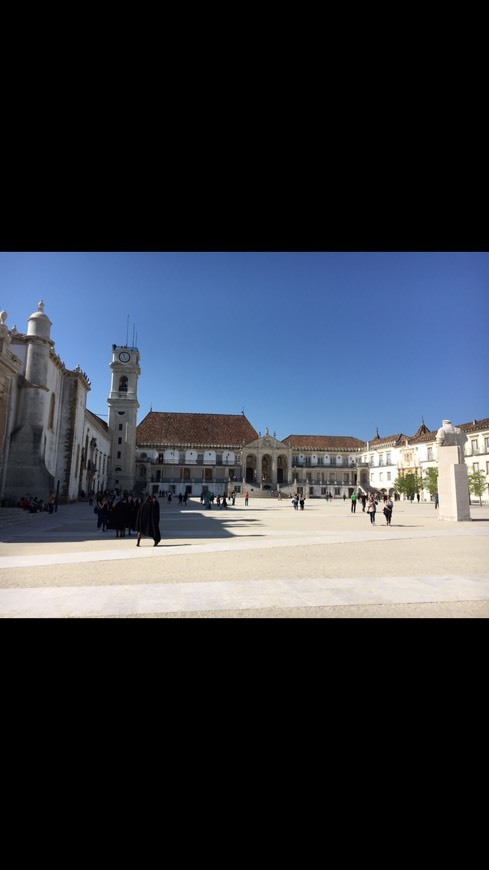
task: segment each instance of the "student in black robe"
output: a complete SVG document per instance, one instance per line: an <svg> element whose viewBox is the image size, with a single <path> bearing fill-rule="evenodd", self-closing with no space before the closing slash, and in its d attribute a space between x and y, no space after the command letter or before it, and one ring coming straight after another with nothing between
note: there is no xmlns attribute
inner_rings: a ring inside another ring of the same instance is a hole
<svg viewBox="0 0 489 870"><path fill-rule="evenodd" d="M137 545L139 547L141 538L143 534L154 539L154 546L157 546L161 539L159 524L160 518L160 507L157 498L148 494L140 506L136 517Z"/></svg>

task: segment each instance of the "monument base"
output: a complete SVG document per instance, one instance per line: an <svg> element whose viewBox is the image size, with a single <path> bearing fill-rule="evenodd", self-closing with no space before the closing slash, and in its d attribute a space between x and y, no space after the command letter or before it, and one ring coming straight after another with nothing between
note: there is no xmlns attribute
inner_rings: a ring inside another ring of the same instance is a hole
<svg viewBox="0 0 489 870"><path fill-rule="evenodd" d="M459 448L455 446L447 446L438 450L438 488L439 498L438 519L453 521L471 521L470 510L470 499L468 485L468 474L466 464L459 462Z"/></svg>

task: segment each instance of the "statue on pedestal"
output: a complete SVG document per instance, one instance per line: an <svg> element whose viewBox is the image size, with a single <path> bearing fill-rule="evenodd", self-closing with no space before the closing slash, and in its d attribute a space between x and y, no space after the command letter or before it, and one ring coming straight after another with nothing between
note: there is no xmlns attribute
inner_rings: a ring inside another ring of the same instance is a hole
<svg viewBox="0 0 489 870"><path fill-rule="evenodd" d="M442 427L437 431L436 440L437 447L456 446L458 449L459 462L462 463L465 461L464 454L464 446L468 439L468 438L465 432L459 428L453 426L451 420L442 420Z"/></svg>
<svg viewBox="0 0 489 870"><path fill-rule="evenodd" d="M470 520L470 501L468 483L468 474L464 456L464 445L468 439L466 433L459 428L453 426L450 420L442 420L442 427L437 431L436 442L438 450L438 487L439 497L438 518L442 520L461 521Z"/></svg>

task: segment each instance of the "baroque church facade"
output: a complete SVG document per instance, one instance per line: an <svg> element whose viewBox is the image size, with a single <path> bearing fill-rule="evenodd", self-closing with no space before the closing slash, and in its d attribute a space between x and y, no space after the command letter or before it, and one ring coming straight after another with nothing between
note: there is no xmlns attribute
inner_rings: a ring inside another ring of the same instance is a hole
<svg viewBox="0 0 489 870"><path fill-rule="evenodd" d="M56 354L51 332L51 322L41 301L29 320L26 334L7 327L7 312L0 312L0 498L3 503L15 503L25 494L45 498L53 491L60 503L75 501L93 491L111 489L158 493L169 491L199 496L206 488L217 494L253 490L254 496L298 492L308 497L349 497L353 491L377 491L393 495L395 478L410 471L419 473L437 464L436 428L431 430L422 422L414 436L399 434L364 441L353 436L293 435L279 441L274 434L257 432L244 415L149 412L138 425L138 380L141 373L139 348L113 344L107 423L87 408L90 380L79 366L69 370ZM489 418L458 425L468 434L464 457L469 471L484 470L489 480Z"/></svg>

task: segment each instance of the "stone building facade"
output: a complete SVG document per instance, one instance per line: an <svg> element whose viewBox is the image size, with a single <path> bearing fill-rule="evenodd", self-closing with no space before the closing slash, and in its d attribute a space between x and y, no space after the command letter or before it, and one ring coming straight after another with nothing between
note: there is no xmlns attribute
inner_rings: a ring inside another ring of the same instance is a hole
<svg viewBox="0 0 489 870"><path fill-rule="evenodd" d="M87 409L86 404L91 382L79 366L72 370L68 369L56 353L51 335L52 323L44 311L43 301L29 318L27 332L22 334L14 327L8 331L6 326L7 312L1 312L2 323L0 342L0 388L2 392L0 402L0 498L13 504L26 494L47 500L50 492L54 492L59 502L74 501L82 494L106 484L109 469L110 443L107 424Z"/></svg>

